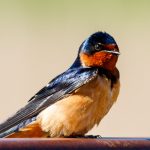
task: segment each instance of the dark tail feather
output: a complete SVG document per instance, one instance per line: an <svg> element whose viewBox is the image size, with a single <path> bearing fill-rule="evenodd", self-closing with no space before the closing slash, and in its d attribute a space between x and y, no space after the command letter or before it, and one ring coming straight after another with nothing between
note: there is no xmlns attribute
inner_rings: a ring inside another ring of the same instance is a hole
<svg viewBox="0 0 150 150"><path fill-rule="evenodd" d="M28 119L13 127L12 127L9 129L5 131L2 131L0 134L0 138L3 138L13 133L18 131L19 129L24 127L30 123L36 120L36 117L34 117L29 119ZM3 124L3 123L2 122L2 124Z"/></svg>

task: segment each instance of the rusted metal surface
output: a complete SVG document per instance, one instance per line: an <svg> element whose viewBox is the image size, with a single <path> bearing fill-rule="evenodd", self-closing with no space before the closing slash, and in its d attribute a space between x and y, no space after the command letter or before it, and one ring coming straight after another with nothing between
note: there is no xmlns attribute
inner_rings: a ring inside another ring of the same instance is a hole
<svg viewBox="0 0 150 150"><path fill-rule="evenodd" d="M67 149L76 150L83 150L96 149L107 150L111 149L120 150L120 149L127 150L150 150L150 138L103 138L97 139L77 138L50 138L45 139L45 138L40 139L36 138L38 139L0 139L0 150L13 150L11 149L20 150L29 150L33 149L40 150L49 150L47 149L56 150L64 150L62 149L69 150Z"/></svg>

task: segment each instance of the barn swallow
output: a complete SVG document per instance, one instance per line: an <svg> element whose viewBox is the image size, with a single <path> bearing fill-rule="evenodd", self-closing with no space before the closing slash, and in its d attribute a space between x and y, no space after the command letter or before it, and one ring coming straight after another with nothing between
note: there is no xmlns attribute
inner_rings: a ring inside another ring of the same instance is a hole
<svg viewBox="0 0 150 150"><path fill-rule="evenodd" d="M4 123L0 124L0 137L11 138L21 138L44 137L64 137L79 136L83 136L91 129L96 125L98 125L102 119L108 112L116 100L118 96L120 87L119 76L119 72L116 67L116 63L119 55L119 49L116 42L112 36L105 32L96 32L90 36L83 42L79 48L78 54L75 62L71 65L69 69L52 80L29 100L26 106L25 106L18 111L11 117L7 119Z"/></svg>

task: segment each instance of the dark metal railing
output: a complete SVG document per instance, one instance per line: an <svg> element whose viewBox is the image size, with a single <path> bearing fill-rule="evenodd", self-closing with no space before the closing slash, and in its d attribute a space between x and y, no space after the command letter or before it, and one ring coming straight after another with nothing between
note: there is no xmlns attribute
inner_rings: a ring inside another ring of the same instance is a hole
<svg viewBox="0 0 150 150"><path fill-rule="evenodd" d="M101 138L97 139L81 138L37 138L30 139L26 138L28 139L0 139L0 150L20 150L18 149L25 150L29 150L33 149L38 150L49 150L47 149L54 150L52 149L60 150L64 149L66 150L70 149L71 150L86 150L93 149L108 150L112 149L119 150L121 149L126 150L150 150L150 138Z"/></svg>

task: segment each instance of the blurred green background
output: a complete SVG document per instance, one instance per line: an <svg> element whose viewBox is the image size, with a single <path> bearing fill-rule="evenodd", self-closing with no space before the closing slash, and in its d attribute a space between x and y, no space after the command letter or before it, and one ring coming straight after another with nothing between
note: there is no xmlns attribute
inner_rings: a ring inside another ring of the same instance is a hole
<svg viewBox="0 0 150 150"><path fill-rule="evenodd" d="M108 115L104 118L98 127L93 129L89 134L99 134L102 136L114 136L141 137L150 135L150 87L150 30L150 0L74 0L12 0L1 0L0 3L0 83L0 91L1 95L0 102L0 121L4 120L18 109L26 104L28 99L32 96L55 76L64 71L72 64L76 56L78 48L84 39L94 32L99 31L105 31L111 34L116 40L120 49L121 53L119 60L117 64L121 74L121 91L117 102L112 108Z"/></svg>

